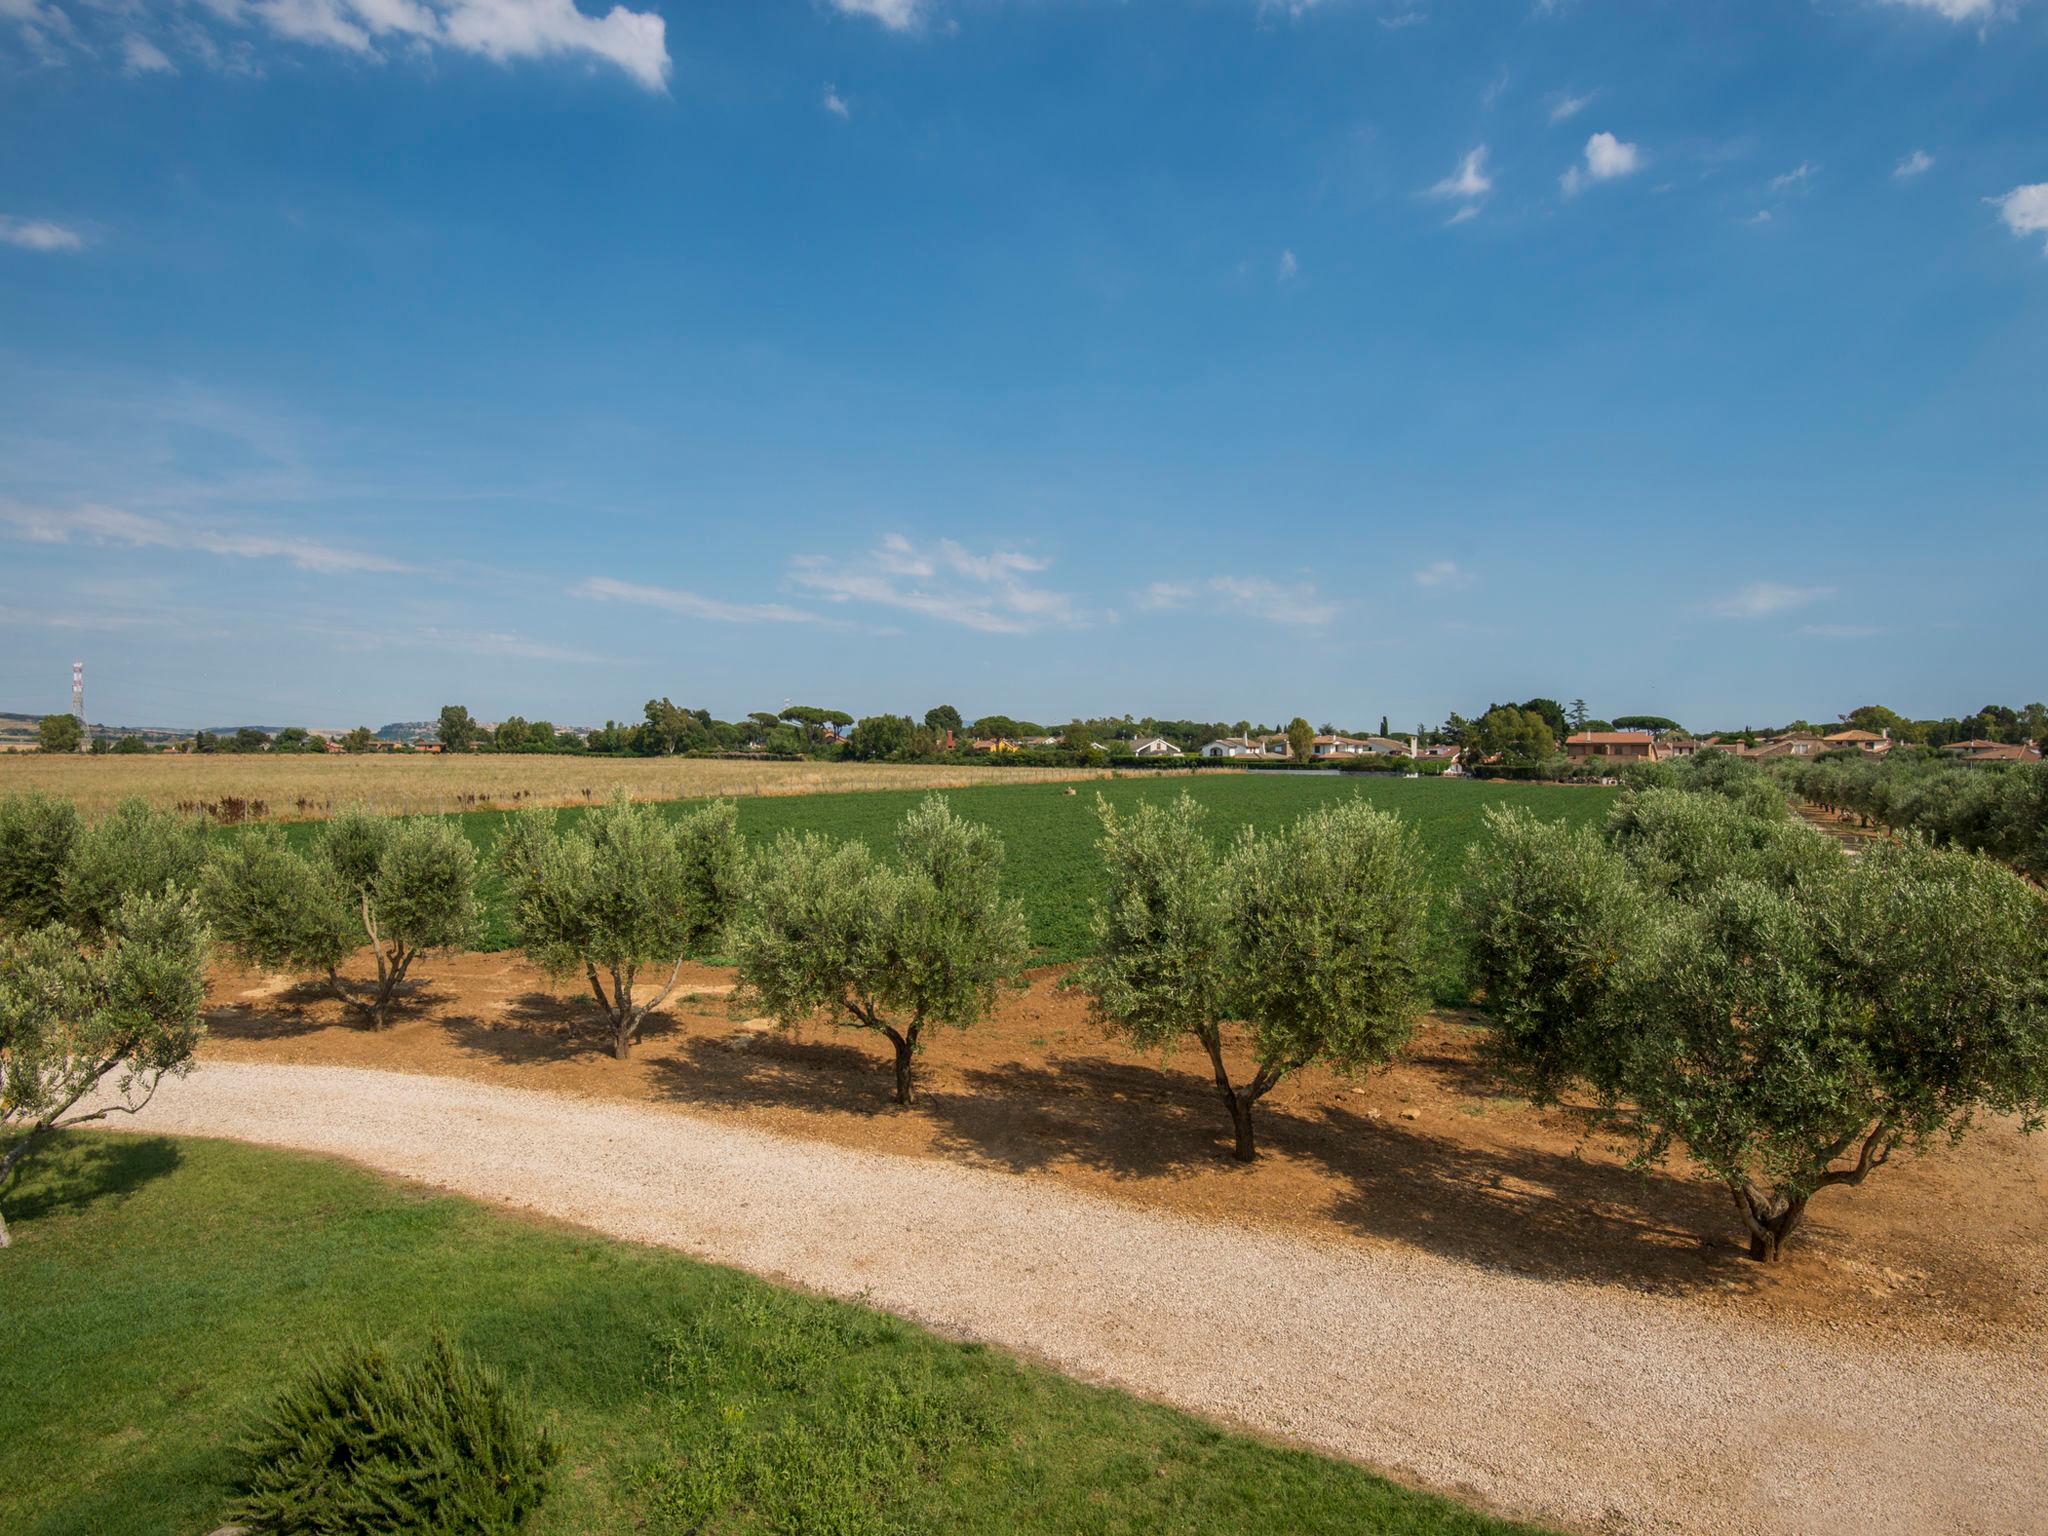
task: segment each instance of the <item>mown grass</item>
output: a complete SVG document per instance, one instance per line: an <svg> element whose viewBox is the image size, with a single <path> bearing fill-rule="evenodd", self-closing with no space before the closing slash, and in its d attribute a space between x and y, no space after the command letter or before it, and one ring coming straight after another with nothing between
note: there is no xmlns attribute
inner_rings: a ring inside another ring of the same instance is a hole
<svg viewBox="0 0 2048 1536"><path fill-rule="evenodd" d="M17 1245L0 1256L0 1530L15 1536L184 1536L213 1528L229 1499L239 1431L311 1352L346 1334L416 1349L437 1326L499 1368L529 1398L565 1448L550 1496L529 1529L537 1533L1063 1533L1396 1533L1467 1536L1523 1530L1320 1456L1271 1445L969 1345L947 1342L879 1312L790 1292L670 1253L547 1227L320 1159L223 1142L72 1132L41 1158L8 1202Z"/></svg>
<svg viewBox="0 0 2048 1536"><path fill-rule="evenodd" d="M1273 829L1333 797L1358 796L1403 816L1415 827L1429 866L1435 904L1430 979L1436 1002L1455 1006L1468 998L1464 962L1450 909L1468 846L1481 834L1484 808L1501 803L1525 805L1544 816L1582 823L1604 818L1616 792L1599 788L1427 779L1366 779L1361 776L1249 773L1210 777L1122 778L1077 786L1073 795L1057 784L1011 784L946 790L955 812L992 826L1006 842L1004 886L1025 905L1040 963L1069 962L1090 953L1092 911L1101 889L1096 794L1123 808L1188 792L1208 809L1210 831L1222 842L1243 826ZM786 829L865 839L879 850L889 850L896 825L929 789L741 799L736 803L741 831L751 840L766 840ZM484 949L509 948L513 939L496 883L487 877ZM504 826L505 812L476 812L452 818L487 856ZM316 828L290 827L287 836L302 840L315 835ZM698 801L680 801L667 808L677 815Z"/></svg>

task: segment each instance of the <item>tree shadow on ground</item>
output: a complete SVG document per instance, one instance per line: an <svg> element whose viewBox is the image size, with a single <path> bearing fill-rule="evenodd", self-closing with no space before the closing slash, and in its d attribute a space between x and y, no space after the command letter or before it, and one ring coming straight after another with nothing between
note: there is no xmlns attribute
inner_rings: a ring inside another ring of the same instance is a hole
<svg viewBox="0 0 2048 1536"><path fill-rule="evenodd" d="M877 1051L845 1038L820 1037L820 1033L761 1030L718 1036L695 1036L680 1042L679 1053L650 1061L652 1087L667 1101L709 1108L794 1108L867 1117L900 1109L893 1102L893 1077L889 1061Z"/></svg>
<svg viewBox="0 0 2048 1536"><path fill-rule="evenodd" d="M1328 1103L1295 1107L1269 1098L1255 1111L1262 1161L1247 1168L1229 1160L1229 1116L1210 1082L1200 1073L1090 1056L1057 1056L1042 1064L1012 1063L965 1073L972 1093L927 1095L923 1110L939 1127L938 1147L1022 1174L1065 1163L1128 1179L1241 1176L1253 1182L1246 1195L1322 1201L1325 1214L1359 1232L1472 1263L1538 1276L1671 1291L1757 1280L1735 1242L1725 1197L1718 1186L1659 1170L1638 1171L1580 1147L1480 1144ZM1492 1084L1462 1059L1425 1056L1413 1065L1446 1067L1444 1086Z"/></svg>
<svg viewBox="0 0 2048 1536"><path fill-rule="evenodd" d="M1732 1240L1728 1202L1719 1187L1659 1170L1635 1170L1607 1158L1527 1146L1512 1148L1476 1146L1401 1123L1378 1120L1337 1105L1325 1105L1281 1131L1345 1183L1329 1214L1357 1229L1461 1260L1553 1280L1584 1280L1675 1293L1723 1283L1752 1284L1758 1275Z"/></svg>
<svg viewBox="0 0 2048 1536"><path fill-rule="evenodd" d="M1146 1179L1180 1176L1216 1168L1227 1159L1229 1115L1210 1081L1196 1073L1096 1055L1059 1054L1036 1064L1014 1062L964 1072L970 1093L928 1095L924 1108L939 1125L938 1147L1024 1174L1055 1164L1078 1165L1119 1178Z"/></svg>
<svg viewBox="0 0 2048 1536"><path fill-rule="evenodd" d="M124 1198L154 1180L174 1171L183 1159L174 1139L130 1134L108 1135L85 1131L69 1131L49 1136L20 1166L11 1189L0 1191L0 1207L16 1231L41 1217L65 1210L83 1211L104 1200Z"/></svg>
<svg viewBox="0 0 2048 1536"><path fill-rule="evenodd" d="M614 1037L609 1020L589 995L560 995L536 989L507 1000L501 1011L489 1019L473 1014L445 1014L438 1022L458 1049L510 1065L542 1065L613 1057ZM646 1015L633 1048L636 1055L649 1046L676 1038L682 1031L677 1020L664 1011Z"/></svg>
<svg viewBox="0 0 2048 1536"><path fill-rule="evenodd" d="M325 981L304 980L271 994L214 1004L206 1010L205 1020L209 1033L228 1039L255 1042L281 1041L340 1027L374 1033L375 1027L364 1014L341 1004ZM450 994L437 988L431 977L403 981L394 994L389 1017L392 1026L418 1013L429 1012L448 1001Z"/></svg>

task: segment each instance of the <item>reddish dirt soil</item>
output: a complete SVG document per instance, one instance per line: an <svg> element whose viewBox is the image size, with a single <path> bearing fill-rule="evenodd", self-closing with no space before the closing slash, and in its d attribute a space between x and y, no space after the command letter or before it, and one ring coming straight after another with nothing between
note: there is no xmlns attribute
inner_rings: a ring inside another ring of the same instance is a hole
<svg viewBox="0 0 2048 1536"><path fill-rule="evenodd" d="M1198 1051L1151 1058L1104 1037L1053 968L1038 972L981 1027L931 1036L919 1064L919 1104L894 1107L886 1042L822 1022L785 1034L739 1017L729 972L694 966L626 1063L617 1061L586 993L550 982L515 953L428 957L395 1023L380 1033L354 1023L323 989L225 968L215 975L204 1059L309 1062L461 1077L587 1097L665 1104L829 1142L992 1167L1198 1217L1278 1226L1333 1242L1410 1245L1489 1267L1650 1292L1786 1323L2006 1348L2048 1326L2048 1148L2005 1124L1878 1172L1863 1188L1823 1192L1787 1261L1768 1268L1746 1260L1728 1195L1679 1166L1637 1174L1568 1116L1500 1097L1476 1059L1477 1030L1454 1015L1430 1018L1399 1065L1361 1080L1312 1069L1284 1082L1257 1108L1262 1157L1249 1167L1229 1159L1228 1120Z"/></svg>

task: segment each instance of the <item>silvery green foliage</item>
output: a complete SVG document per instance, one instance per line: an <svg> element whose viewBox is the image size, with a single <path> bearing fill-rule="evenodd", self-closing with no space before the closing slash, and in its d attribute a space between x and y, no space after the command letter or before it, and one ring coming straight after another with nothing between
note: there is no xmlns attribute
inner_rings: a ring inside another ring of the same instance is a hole
<svg viewBox="0 0 2048 1536"><path fill-rule="evenodd" d="M197 903L189 893L169 889L128 895L92 943L64 924L47 925L11 939L0 953L0 1122L12 1143L0 1161L0 1190L50 1131L141 1108L164 1075L188 1071L201 1035L208 937ZM111 1080L111 1095L88 1103L88 1096ZM0 1220L0 1248L8 1242L4 1220Z"/></svg>
<svg viewBox="0 0 2048 1536"><path fill-rule="evenodd" d="M739 899L745 857L732 804L720 801L676 819L630 800L622 790L578 819L543 811L524 812L513 820L498 850L498 864L507 884L515 936L533 960L555 976L583 975L612 1026L614 1053L624 1059L642 1029L646 1015L670 995L685 957L724 937ZM667 983L651 996L636 995L637 974L645 965L667 966Z"/></svg>
<svg viewBox="0 0 2048 1536"><path fill-rule="evenodd" d="M1001 894L1002 842L993 831L955 817L942 797L930 796L897 828L895 864L885 864L863 843L784 833L754 859L735 943L746 998L780 1023L792 1026L825 1009L836 1023L882 1033L896 1049L896 1101L912 1102L914 1060L929 1026L969 1027L987 1015L1001 987L1013 981L1029 953L1028 930L1020 904Z"/></svg>
<svg viewBox="0 0 2048 1536"><path fill-rule="evenodd" d="M1498 813L1474 855L1466 909L1496 1055L1531 1094L1549 1103L1582 1085L1641 1163L1680 1149L1727 1188L1757 1258L1776 1259L1820 1188L1859 1183L1897 1151L1962 1137L1981 1113L2011 1114L2033 1129L2048 1105L2048 907L2016 876L1984 859L1910 839L1849 858L1835 842L1780 819L1747 818L1717 795L1627 796L1601 841Z"/></svg>
<svg viewBox="0 0 2048 1536"><path fill-rule="evenodd" d="M474 850L453 824L435 818L395 821L352 809L321 825L306 853L291 848L279 828L266 826L237 835L215 850L201 880L201 895L217 936L246 963L270 970L310 971L324 976L338 999L382 1027L397 991L421 954L465 946L474 939L479 919ZM367 944L378 971L375 982L357 986L343 981L338 972L351 954Z"/></svg>
<svg viewBox="0 0 2048 1536"><path fill-rule="evenodd" d="M209 851L205 818L157 811L140 799L128 799L102 820L82 826L73 843L63 872L62 897L66 920L89 938L104 934L113 924L124 896L137 892L158 893L168 888L196 890Z"/></svg>
<svg viewBox="0 0 2048 1536"><path fill-rule="evenodd" d="M1417 846L1398 820L1358 800L1318 810L1277 835L1246 832L1221 856L1202 829L1202 810L1185 793L1169 806L1145 803L1126 817L1099 799L1108 894L1097 915L1098 956L1078 967L1069 982L1088 991L1096 1019L1141 1046L1167 1046L1189 1036L1203 1047L1235 1131L1235 1155L1242 1161L1256 1156L1252 1106L1288 1073L1318 1060L1345 1071L1385 1063L1404 1045L1420 1012L1428 891ZM1255 1063L1250 1080L1234 1083L1226 1060L1224 1026L1240 1025Z"/></svg>
<svg viewBox="0 0 2048 1536"><path fill-rule="evenodd" d="M64 913L63 876L81 825L77 811L70 802L35 793L0 796L0 929L26 930L62 920Z"/></svg>

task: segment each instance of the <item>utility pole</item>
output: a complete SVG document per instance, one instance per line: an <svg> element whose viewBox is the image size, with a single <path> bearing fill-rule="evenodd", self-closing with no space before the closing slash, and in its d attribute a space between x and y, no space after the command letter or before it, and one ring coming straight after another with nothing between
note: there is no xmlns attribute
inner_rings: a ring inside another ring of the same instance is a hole
<svg viewBox="0 0 2048 1536"><path fill-rule="evenodd" d="M89 750L84 705L84 669L82 661L75 660L72 666L71 712L79 727L78 751L85 752Z"/></svg>

